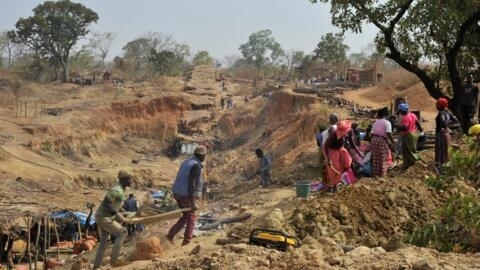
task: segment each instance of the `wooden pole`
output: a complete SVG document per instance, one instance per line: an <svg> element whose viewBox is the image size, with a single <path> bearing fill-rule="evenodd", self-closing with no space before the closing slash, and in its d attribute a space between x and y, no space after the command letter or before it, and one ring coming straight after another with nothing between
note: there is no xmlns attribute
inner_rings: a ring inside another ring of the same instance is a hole
<svg viewBox="0 0 480 270"><path fill-rule="evenodd" d="M37 270L38 251L39 241L41 229L41 219L38 220L37 231L37 236L35 246L35 256L34 269Z"/></svg>
<svg viewBox="0 0 480 270"><path fill-rule="evenodd" d="M47 232L47 237L46 235L47 241L46 240L47 245L47 249L50 248L51 238L51 230L50 219L47 213L47 229L48 227Z"/></svg>
<svg viewBox="0 0 480 270"><path fill-rule="evenodd" d="M25 111L24 110L25 116L26 119L27 117L27 100L25 100L24 103L24 109Z"/></svg>
<svg viewBox="0 0 480 270"><path fill-rule="evenodd" d="M43 249L44 265L44 269L48 269L46 268L47 260L47 251L46 253L47 247L47 236L48 220L48 216L46 216L43 218L44 228L44 238Z"/></svg>
<svg viewBox="0 0 480 270"><path fill-rule="evenodd" d="M81 227L80 220L77 216L77 227L79 236L79 240L83 240L82 239Z"/></svg>
<svg viewBox="0 0 480 270"><path fill-rule="evenodd" d="M29 270L32 270L32 258L30 250L31 248L31 218L29 215L27 218L27 234L28 232L27 238L27 242L28 246L27 250L28 254Z"/></svg>
<svg viewBox="0 0 480 270"><path fill-rule="evenodd" d="M57 261L59 258L60 252L59 245L60 245L59 241L59 237L56 224L56 219L54 216L53 220L54 226L54 230L56 238L57 246Z"/></svg>

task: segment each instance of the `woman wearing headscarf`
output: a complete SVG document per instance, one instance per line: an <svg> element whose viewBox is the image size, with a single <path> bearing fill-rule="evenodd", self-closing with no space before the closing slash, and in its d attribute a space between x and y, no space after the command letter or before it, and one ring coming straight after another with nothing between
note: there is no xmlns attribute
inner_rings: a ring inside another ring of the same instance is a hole
<svg viewBox="0 0 480 270"><path fill-rule="evenodd" d="M406 169L414 164L419 158L416 153L417 141L418 140L417 127L420 132L424 131L423 130L417 117L415 114L409 111L409 107L407 103L402 103L398 105L398 109L399 113L403 116L399 127L400 133L400 137L402 141L401 145L402 153L403 165L403 169Z"/></svg>
<svg viewBox="0 0 480 270"><path fill-rule="evenodd" d="M342 179L342 174L349 169L352 163L352 159L348 151L344 148L345 138L351 127L350 121L343 120L338 122L336 131L328 137L325 143L324 147L324 151L327 165L327 169L328 183L325 183L330 187L335 187L339 184Z"/></svg>
<svg viewBox="0 0 480 270"><path fill-rule="evenodd" d="M385 107L377 111L377 118L372 127L371 151L372 153L371 161L372 169L372 177L381 177L386 175L388 166L388 162L390 154L390 150L395 148L395 144L392 135L392 126L390 121L386 119L388 115L388 108Z"/></svg>
<svg viewBox="0 0 480 270"><path fill-rule="evenodd" d="M438 171L441 173L443 172L442 166L449 161L448 149L451 144L451 136L447 125L451 122L453 116L451 114L447 109L448 107L448 100L444 98L439 98L436 103L436 107L438 111L435 120L436 124L435 133L435 165Z"/></svg>

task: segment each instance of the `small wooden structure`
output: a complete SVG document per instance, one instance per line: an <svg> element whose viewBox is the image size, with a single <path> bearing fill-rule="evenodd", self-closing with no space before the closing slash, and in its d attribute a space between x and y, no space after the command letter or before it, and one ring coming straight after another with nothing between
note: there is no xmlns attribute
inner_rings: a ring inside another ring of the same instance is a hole
<svg viewBox="0 0 480 270"><path fill-rule="evenodd" d="M15 102L16 113L16 117L25 117L23 118L32 117L36 117L41 115L43 111L46 107L46 101L42 99L32 98L17 98Z"/></svg>

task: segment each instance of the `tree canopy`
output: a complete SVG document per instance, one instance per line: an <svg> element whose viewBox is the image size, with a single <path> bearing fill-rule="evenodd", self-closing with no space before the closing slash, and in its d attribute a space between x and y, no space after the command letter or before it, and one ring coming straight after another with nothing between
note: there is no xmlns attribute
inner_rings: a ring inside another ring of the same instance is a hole
<svg viewBox="0 0 480 270"><path fill-rule="evenodd" d="M62 81L68 81L69 75L69 59L71 50L81 37L85 36L89 32L87 27L93 22L97 21L99 17L94 11L78 3L73 3L68 0L61 0L59 1L46 1L39 5L33 9L34 15L27 18L22 18L17 21L16 25L16 30L11 34L15 36L16 41L26 44L41 55L54 58L54 63L61 65L63 72Z"/></svg>
<svg viewBox="0 0 480 270"><path fill-rule="evenodd" d="M442 74L446 74L451 82L454 104L461 88L461 78L460 74L468 72L475 56L471 48L465 45L476 36L473 31L480 18L480 2L475 0L460 1L456 0L389 0L380 2L375 0L358 1L338 0L309 0L313 2L331 3L332 23L344 30L350 30L357 33L361 33L363 24L372 24L380 31L374 40L378 50L407 70L415 74L422 82L431 96L436 99L447 94L438 86ZM422 65L422 61L432 62L436 65Z"/></svg>
<svg viewBox="0 0 480 270"><path fill-rule="evenodd" d="M333 67L346 62L347 58L346 51L350 48L343 43L344 38L342 33L335 33L337 34L329 33L325 34L327 35L322 36L314 51L315 57L321 60L328 65Z"/></svg>
<svg viewBox="0 0 480 270"><path fill-rule="evenodd" d="M100 59L102 63L103 65L107 56L115 36L113 33L108 32L102 33L98 32L94 32L91 38L90 37L90 42L89 46L93 49L95 53Z"/></svg>
<svg viewBox="0 0 480 270"><path fill-rule="evenodd" d="M119 57L115 58L115 66L128 73L135 76L140 76L175 75L181 74L186 65L186 60L190 55L190 49L188 45L176 43L170 35L155 32L146 34L127 43L123 48L124 53L123 58Z"/></svg>
<svg viewBox="0 0 480 270"><path fill-rule="evenodd" d="M192 62L192 63L194 66L201 65L213 65L214 61L214 60L207 51L198 51L194 56Z"/></svg>
<svg viewBox="0 0 480 270"><path fill-rule="evenodd" d="M284 53L279 43L275 39L272 35L272 31L268 29L264 30L261 30L257 32L250 35L249 40L245 43L240 45L239 49L244 58L248 61L247 62L259 68L266 64L272 64L285 54Z"/></svg>

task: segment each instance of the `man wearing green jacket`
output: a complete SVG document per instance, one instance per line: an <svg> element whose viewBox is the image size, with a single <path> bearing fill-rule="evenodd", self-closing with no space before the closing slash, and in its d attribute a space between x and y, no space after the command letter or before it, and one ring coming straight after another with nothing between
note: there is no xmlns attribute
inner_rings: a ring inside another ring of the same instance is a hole
<svg viewBox="0 0 480 270"><path fill-rule="evenodd" d="M114 244L110 258L110 266L118 266L125 265L127 261L121 260L117 260L119 256L121 247L128 234L127 229L121 225L125 222L125 217L119 212L126 198L126 188L132 186L133 178L128 172L121 170L118 174L118 181L106 194L95 215L95 219L98 227L99 237L99 243L93 266L93 270L99 269L100 268L108 240L109 235L113 235L115 238Z"/></svg>

